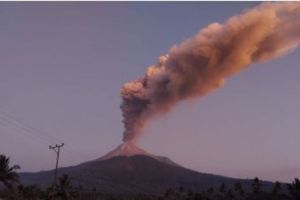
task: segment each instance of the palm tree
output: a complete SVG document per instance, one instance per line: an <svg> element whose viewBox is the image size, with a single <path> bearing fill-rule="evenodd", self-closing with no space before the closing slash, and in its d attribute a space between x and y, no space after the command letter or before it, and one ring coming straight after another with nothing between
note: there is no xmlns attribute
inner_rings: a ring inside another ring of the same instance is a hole
<svg viewBox="0 0 300 200"><path fill-rule="evenodd" d="M64 174L59 178L59 180L58 184L55 185L54 189L55 194L53 195L59 199L67 200L71 200L75 199L79 196L77 191L73 188L71 184L71 180L68 175Z"/></svg>
<svg viewBox="0 0 300 200"><path fill-rule="evenodd" d="M19 182L19 176L16 170L19 169L21 168L17 165L13 165L11 168L9 165L10 161L9 157L5 157L7 156L1 154L0 157L0 182L1 182L10 190L14 189L13 188L13 184Z"/></svg>
<svg viewBox="0 0 300 200"><path fill-rule="evenodd" d="M280 194L281 190L281 184L280 183L276 181L271 192L272 196L278 196Z"/></svg>
<svg viewBox="0 0 300 200"><path fill-rule="evenodd" d="M243 197L244 195L244 191L240 182L238 180L236 183L235 181L234 188L235 192L239 195L237 196Z"/></svg>
<svg viewBox="0 0 300 200"><path fill-rule="evenodd" d="M21 184L17 187L17 193L18 199L26 199L35 200L39 200L44 198L44 194L42 190L36 185L33 185L25 186Z"/></svg>
<svg viewBox="0 0 300 200"><path fill-rule="evenodd" d="M261 187L262 185L258 177L257 177L253 180L252 187L253 193L257 195L258 194L261 192Z"/></svg>
<svg viewBox="0 0 300 200"><path fill-rule="evenodd" d="M287 185L288 189L289 192L293 200L300 200L300 180L298 178L294 178L296 179L291 183L293 184L289 184Z"/></svg>

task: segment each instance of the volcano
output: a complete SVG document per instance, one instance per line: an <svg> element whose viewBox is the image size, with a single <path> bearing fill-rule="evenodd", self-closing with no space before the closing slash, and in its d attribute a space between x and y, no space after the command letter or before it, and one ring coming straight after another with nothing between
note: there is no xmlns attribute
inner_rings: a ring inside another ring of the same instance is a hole
<svg viewBox="0 0 300 200"><path fill-rule="evenodd" d="M113 150L101 157L97 159L74 166L69 167L59 168L58 175L68 174L72 179L74 185L82 187L85 191L97 190L98 192L112 194L136 194L140 193L147 194L159 194L170 188L184 187L193 190L203 190L212 187L218 187L223 183L229 185L233 185L236 181L240 181L245 187L250 186L251 180L242 180L216 175L198 172L185 168L166 157L153 155L147 152L130 142L125 142ZM50 185L53 178L53 170L49 171L43 171L35 173L21 173L20 177L23 183L28 184L37 184L46 187ZM266 186L271 185L268 182Z"/></svg>

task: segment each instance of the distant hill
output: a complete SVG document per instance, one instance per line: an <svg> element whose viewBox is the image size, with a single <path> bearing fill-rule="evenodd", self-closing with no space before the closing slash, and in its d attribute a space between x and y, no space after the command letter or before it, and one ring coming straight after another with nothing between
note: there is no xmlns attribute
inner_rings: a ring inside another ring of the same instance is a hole
<svg viewBox="0 0 300 200"><path fill-rule="evenodd" d="M92 190L95 188L98 192L118 194L126 194L143 193L152 194L164 192L166 189L173 188L177 188L181 186L193 190L200 190L207 189L210 187L218 187L223 183L229 186L234 184L238 179L215 175L197 172L180 166L167 158L158 156L154 156L130 144L130 146L119 146L118 148L101 158L75 166L62 168L59 169L59 174L69 174L73 179L73 183L76 185L81 185L84 190ZM21 180L26 184L39 184L45 187L49 185L53 179L53 171L43 171L45 172L31 173L21 173ZM251 184L252 180L239 180L245 188L249 188ZM273 183L265 182L263 184L266 189L271 187Z"/></svg>

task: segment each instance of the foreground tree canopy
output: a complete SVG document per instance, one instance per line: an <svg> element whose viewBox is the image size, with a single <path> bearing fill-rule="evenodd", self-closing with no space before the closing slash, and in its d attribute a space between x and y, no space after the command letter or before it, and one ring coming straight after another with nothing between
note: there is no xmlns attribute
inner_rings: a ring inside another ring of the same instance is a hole
<svg viewBox="0 0 300 200"><path fill-rule="evenodd" d="M83 186L74 187L72 184L72 178L65 174L60 177L56 183L54 183L45 189L41 189L38 185L23 185L19 180L19 174L15 171L21 167L17 165L10 166L10 159L4 155L0 155L0 184L0 198L7 200L96 200L100 199L115 200L121 199L122 200L201 200L300 200L300 180L296 177L292 183L284 184L277 182L274 183L273 188L269 191L264 191L262 183L258 178L255 178L252 183L251 188L243 188L241 183L237 181L233 186L227 186L226 184L222 183L219 188L210 188L204 191L193 191L187 188L182 187L169 189L162 194L158 195L141 194L131 195L126 195L104 194L96 190L96 188L88 192L83 190Z"/></svg>

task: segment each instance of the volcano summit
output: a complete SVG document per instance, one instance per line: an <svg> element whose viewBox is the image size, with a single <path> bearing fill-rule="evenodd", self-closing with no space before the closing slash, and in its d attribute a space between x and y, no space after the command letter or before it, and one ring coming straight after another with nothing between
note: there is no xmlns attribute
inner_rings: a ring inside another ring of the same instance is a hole
<svg viewBox="0 0 300 200"><path fill-rule="evenodd" d="M141 155L151 155L147 153L147 152L140 148L135 145L134 143L130 142L124 142L116 148L105 155L102 157L98 159L102 160L106 160L117 156L126 156Z"/></svg>
<svg viewBox="0 0 300 200"><path fill-rule="evenodd" d="M161 162L172 165L179 166L179 165L174 162L170 159L166 157L154 155L149 153L135 145L133 142L124 142L116 148L97 160L106 160L110 159L114 157L125 156L123 157L137 156L137 155L141 156L141 155L150 157L155 159Z"/></svg>

